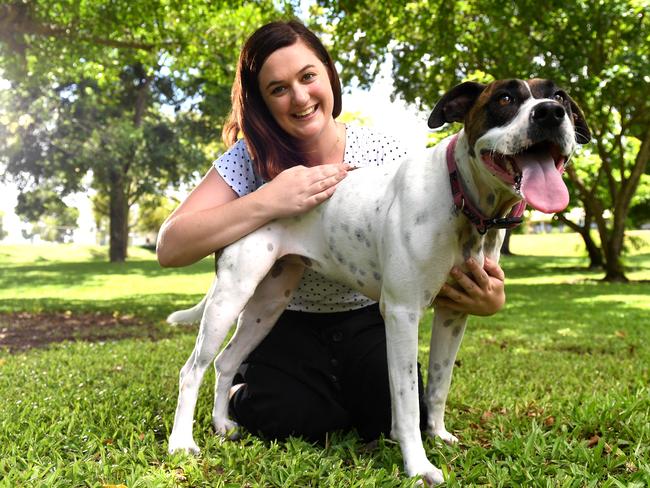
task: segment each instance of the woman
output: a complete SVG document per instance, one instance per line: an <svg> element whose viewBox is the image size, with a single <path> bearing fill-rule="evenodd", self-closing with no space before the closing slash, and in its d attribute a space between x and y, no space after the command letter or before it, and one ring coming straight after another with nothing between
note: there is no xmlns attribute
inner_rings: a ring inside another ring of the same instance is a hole
<svg viewBox="0 0 650 488"><path fill-rule="evenodd" d="M399 160L406 152L395 140L366 129L345 126L335 120L341 111L341 86L332 59L317 37L297 21L269 23L256 31L243 46L232 91L232 111L222 135L229 150L217 160L200 183L162 225L156 250L162 266L188 265L224 247L275 218L299 215L328 199L352 166L379 165ZM357 293L307 270L288 308L269 335L245 361L231 393L230 414L249 431L270 439L299 435L311 440L321 440L332 430L355 428L364 439L373 439L390 430L390 406L384 325L376 304ZM488 315L499 310L505 301L502 271L496 263L488 262L483 270L474 262L467 263L474 279L455 269L451 272L461 285L460 289L444 286L437 304L473 314Z"/></svg>

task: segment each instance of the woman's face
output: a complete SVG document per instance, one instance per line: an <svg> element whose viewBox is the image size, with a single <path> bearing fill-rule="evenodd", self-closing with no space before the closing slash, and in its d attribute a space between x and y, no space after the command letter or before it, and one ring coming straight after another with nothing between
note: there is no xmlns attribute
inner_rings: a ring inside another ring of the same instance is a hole
<svg viewBox="0 0 650 488"><path fill-rule="evenodd" d="M266 104L277 123L289 134L307 143L319 137L324 129L333 121L332 114L334 99L327 68L311 49L303 42L299 40L292 45L277 50L270 55L263 64L259 74L259 89Z"/></svg>

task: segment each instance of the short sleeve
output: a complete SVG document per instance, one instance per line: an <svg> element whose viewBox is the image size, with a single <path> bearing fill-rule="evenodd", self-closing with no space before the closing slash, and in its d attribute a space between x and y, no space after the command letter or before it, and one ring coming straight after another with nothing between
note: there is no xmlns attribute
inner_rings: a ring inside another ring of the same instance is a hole
<svg viewBox="0 0 650 488"><path fill-rule="evenodd" d="M215 169L232 189L241 197L258 189L264 182L260 176L255 172L252 159L246 147L244 139L238 141L213 163Z"/></svg>

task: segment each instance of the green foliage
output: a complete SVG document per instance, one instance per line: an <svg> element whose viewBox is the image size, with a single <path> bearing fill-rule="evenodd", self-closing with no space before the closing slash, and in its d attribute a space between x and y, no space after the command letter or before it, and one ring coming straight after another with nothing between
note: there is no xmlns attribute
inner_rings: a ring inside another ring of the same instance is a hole
<svg viewBox="0 0 650 488"><path fill-rule="evenodd" d="M650 13L648 0L576 1L571 2L518 0L513 2L442 0L401 3L382 0L347 2L319 0L314 12L319 28L330 34L336 56L342 66L342 78L347 81L357 79L362 86L369 86L377 75L380 64L387 59L391 61L396 94L424 109L431 108L445 91L466 78L484 81L501 78L550 78L565 88L583 109L594 135L593 156L575 160L576 174L569 170L574 200L579 200L598 225L611 278L622 277L619 262L627 215L635 192L643 192L641 198L647 199L647 175L643 176L650 158ZM611 211L612 219L607 221L602 217L605 209Z"/></svg>
<svg viewBox="0 0 650 488"><path fill-rule="evenodd" d="M396 443L383 439L375 446L364 446L355 434L334 434L325 446L315 446L298 439L267 443L247 434L238 442L224 442L215 437L210 428L213 370L208 371L198 401L194 434L204 453L198 458L165 453L174 413L179 371L194 345L196 327L169 327L161 322L170 310L195 303L207 289L212 276L212 262L208 259L184 269L160 269L149 252L133 249L130 263L110 264L101 260L106 249L66 246L0 246L0 328L7 327L8 313L63 312L136 316L143 320L140 334L130 338L109 337L93 341L79 340L14 354L0 351L0 486L69 487L125 484L130 487L248 486L307 487L414 487L416 480L403 478L401 454ZM459 354L446 414L448 428L462 439L456 447L428 439L424 445L429 456L445 473L448 486L595 486L602 487L647 486L650 481L648 437L650 433L650 329L645 327L649 310L650 242L647 232L638 234L646 243L629 257L629 272L642 282L625 285L597 282L603 274L585 271L576 235L513 236L513 251L522 254L502 261L507 275L508 305L498 316L471 319ZM425 363L429 340L429 314L421 323L420 360ZM87 327L101 333L101 327L88 320Z"/></svg>
<svg viewBox="0 0 650 488"><path fill-rule="evenodd" d="M180 3L167 0L159 2L138 2L98 0L85 2L38 0L2 5L0 44L0 73L11 82L11 88L0 92L0 162L21 188L28 189L47 181L59 187L64 194L83 190L84 177L91 172L93 189L107 198L107 212L112 222L111 240L124 240L129 208L145 194L159 194L202 173L221 147L218 135L229 108L229 94L240 46L252 30L266 21L279 15L279 8L291 13L291 3L266 0L256 2L233 2L196 0ZM124 242L112 243L110 250L125 247Z"/></svg>
<svg viewBox="0 0 650 488"><path fill-rule="evenodd" d="M39 235L43 240L62 243L71 238L73 230L77 227L77 220L79 216L79 210L73 207L69 207L60 197L56 189L46 186L42 186L30 191L25 191L19 194L15 211L23 220L32 224L31 235Z"/></svg>

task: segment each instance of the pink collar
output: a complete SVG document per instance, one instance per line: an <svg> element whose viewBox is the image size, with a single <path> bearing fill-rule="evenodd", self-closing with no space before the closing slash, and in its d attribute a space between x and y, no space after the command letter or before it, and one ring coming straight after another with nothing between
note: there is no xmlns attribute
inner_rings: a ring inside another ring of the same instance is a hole
<svg viewBox="0 0 650 488"><path fill-rule="evenodd" d="M489 218L484 215L479 208L474 205L472 201L467 195L462 183L455 158L454 153L459 134L457 133L451 140L447 148L446 155L447 164L452 192L454 204L470 221L476 228L480 234L484 234L491 228L513 228L522 223L522 216L526 206L525 200L522 200L514 206L506 218L496 217Z"/></svg>

